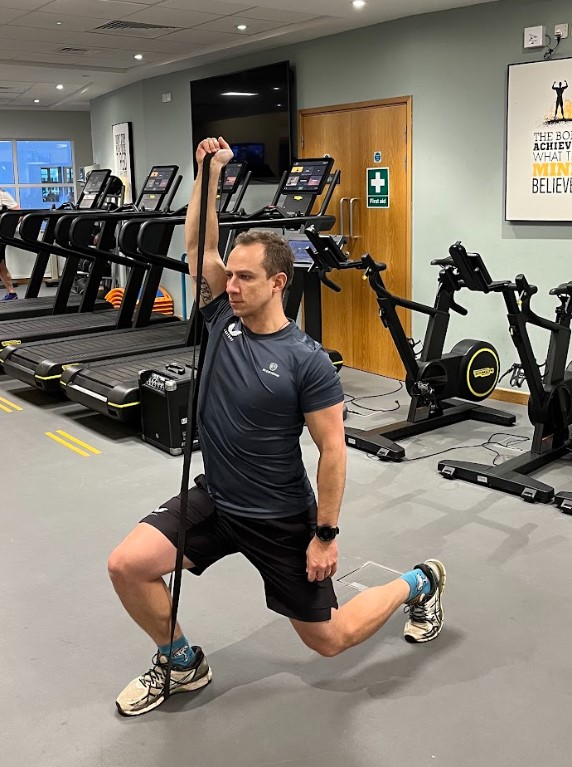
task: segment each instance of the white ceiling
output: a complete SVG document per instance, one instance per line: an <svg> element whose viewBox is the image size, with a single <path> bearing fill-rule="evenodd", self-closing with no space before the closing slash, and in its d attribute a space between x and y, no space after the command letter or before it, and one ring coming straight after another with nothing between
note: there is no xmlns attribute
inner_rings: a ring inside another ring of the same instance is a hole
<svg viewBox="0 0 572 767"><path fill-rule="evenodd" d="M498 0L369 0L362 10L355 10L349 0L256 0L252 2L231 0L0 0L0 109L88 109L90 99L138 80L255 51L259 51L407 16ZM134 60L134 54L143 54L143 61ZM246 31L237 30L238 24L246 24Z"/></svg>

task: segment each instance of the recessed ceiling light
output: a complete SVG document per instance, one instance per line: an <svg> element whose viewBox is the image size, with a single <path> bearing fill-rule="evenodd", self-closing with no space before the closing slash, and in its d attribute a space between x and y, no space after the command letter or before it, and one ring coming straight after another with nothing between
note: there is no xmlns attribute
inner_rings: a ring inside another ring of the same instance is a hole
<svg viewBox="0 0 572 767"><path fill-rule="evenodd" d="M281 89L278 87L274 87L273 89L274 91L278 91Z"/></svg>
<svg viewBox="0 0 572 767"><path fill-rule="evenodd" d="M365 0L352 0L352 4L355 9L363 9L366 4Z"/></svg>
<svg viewBox="0 0 572 767"><path fill-rule="evenodd" d="M229 92L225 92L220 95L225 96L230 96L247 97L251 97L259 95L257 94L259 93L249 92L235 92L231 91Z"/></svg>
<svg viewBox="0 0 572 767"><path fill-rule="evenodd" d="M134 59L138 60L142 60L143 59L143 55L141 54L135 54L134 57Z"/></svg>
<svg viewBox="0 0 572 767"><path fill-rule="evenodd" d="M238 24L236 28L241 31L245 31L247 29L247 25L243 24Z"/></svg>
<svg viewBox="0 0 572 767"><path fill-rule="evenodd" d="M40 100L39 99L35 99L34 98L33 103L40 103Z"/></svg>
<svg viewBox="0 0 572 767"><path fill-rule="evenodd" d="M61 21L57 21L56 24L57 25L62 25L62 22Z"/></svg>
<svg viewBox="0 0 572 767"><path fill-rule="evenodd" d="M278 107L282 107L282 103L277 103L276 106Z"/></svg>
<svg viewBox="0 0 572 767"><path fill-rule="evenodd" d="M56 87L58 90L62 90L64 87L64 85L62 84L57 84Z"/></svg>

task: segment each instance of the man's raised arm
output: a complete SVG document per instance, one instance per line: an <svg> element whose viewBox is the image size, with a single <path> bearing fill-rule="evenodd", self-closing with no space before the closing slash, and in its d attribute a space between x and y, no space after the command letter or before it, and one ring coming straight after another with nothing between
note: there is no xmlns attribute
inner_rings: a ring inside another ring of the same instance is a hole
<svg viewBox="0 0 572 767"><path fill-rule="evenodd" d="M210 169L204 256L199 306L204 306L223 293L226 287L225 267L218 251L219 235L219 225L216 208L216 199L218 184L222 169L230 160L233 155L228 143L221 137L204 139L197 147L196 154L198 170L187 212L185 227L186 248L189 272L193 280L193 290L196 298L197 290L196 286L198 262L198 234L204 159L207 154L212 154Z"/></svg>

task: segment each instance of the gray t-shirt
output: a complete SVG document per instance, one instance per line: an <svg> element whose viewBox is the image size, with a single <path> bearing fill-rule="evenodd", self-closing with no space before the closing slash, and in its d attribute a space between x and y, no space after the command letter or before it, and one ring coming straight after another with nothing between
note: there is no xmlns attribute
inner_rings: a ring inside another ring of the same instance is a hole
<svg viewBox="0 0 572 767"><path fill-rule="evenodd" d="M339 377L322 347L291 322L283 329L271 334L256 334L247 329L234 314L225 293L202 310L210 333L201 383L198 408L198 427L209 491L216 505L228 513L259 518L279 518L301 513L311 506L315 498L303 464L299 440L304 424L304 413L316 411L342 402L344 397Z"/></svg>

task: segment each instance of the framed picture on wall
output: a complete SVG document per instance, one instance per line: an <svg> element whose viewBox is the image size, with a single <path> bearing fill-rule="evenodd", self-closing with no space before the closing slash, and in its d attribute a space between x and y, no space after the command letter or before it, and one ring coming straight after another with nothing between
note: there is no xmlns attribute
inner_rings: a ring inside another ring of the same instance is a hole
<svg viewBox="0 0 572 767"><path fill-rule="evenodd" d="M508 75L506 178L506 219L510 221L539 221L572 222L572 58L509 65Z"/></svg>
<svg viewBox="0 0 572 767"><path fill-rule="evenodd" d="M132 152L132 125L131 121L112 125L113 145L113 154L114 162L113 173L120 178L124 185L124 203L132 203L134 200L134 178Z"/></svg>

